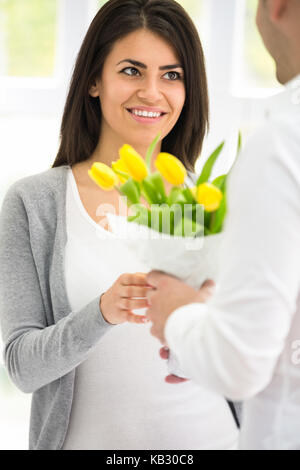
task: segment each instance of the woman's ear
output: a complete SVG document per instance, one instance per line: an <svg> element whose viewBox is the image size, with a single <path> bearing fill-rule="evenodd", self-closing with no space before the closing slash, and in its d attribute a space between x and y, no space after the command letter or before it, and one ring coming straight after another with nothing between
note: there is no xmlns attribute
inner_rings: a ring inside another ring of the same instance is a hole
<svg viewBox="0 0 300 470"><path fill-rule="evenodd" d="M99 85L100 84L96 82L95 81L91 87L90 86L89 92L90 96L94 97L95 98L100 96Z"/></svg>

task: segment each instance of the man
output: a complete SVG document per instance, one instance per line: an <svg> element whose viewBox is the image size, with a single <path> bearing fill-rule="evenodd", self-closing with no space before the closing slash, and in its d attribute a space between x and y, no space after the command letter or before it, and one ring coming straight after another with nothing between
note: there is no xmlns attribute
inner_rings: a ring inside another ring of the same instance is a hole
<svg viewBox="0 0 300 470"><path fill-rule="evenodd" d="M151 332L175 353L186 376L234 401L245 401L240 441L240 449L300 449L300 74L300 0L258 0L257 25L267 48L275 60L279 82L287 86L280 103L268 124L252 137L229 178L228 195L228 214L226 223L217 292L205 303L208 286L196 291L177 279L155 271L147 275L147 282L155 288L149 294L150 307L147 312L153 324Z"/></svg>

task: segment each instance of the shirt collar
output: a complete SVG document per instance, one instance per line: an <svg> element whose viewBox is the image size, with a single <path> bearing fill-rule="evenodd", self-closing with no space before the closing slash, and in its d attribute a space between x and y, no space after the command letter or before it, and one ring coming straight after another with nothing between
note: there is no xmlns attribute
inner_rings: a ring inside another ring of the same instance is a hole
<svg viewBox="0 0 300 470"><path fill-rule="evenodd" d="M290 114L294 112L299 113L300 109L300 74L294 78L284 85L284 89L279 93L268 99L266 103L265 116L267 120L273 117L284 114L288 113Z"/></svg>
<svg viewBox="0 0 300 470"><path fill-rule="evenodd" d="M290 98L290 100L294 105L299 106L300 104L300 74L294 78L285 85L287 94Z"/></svg>

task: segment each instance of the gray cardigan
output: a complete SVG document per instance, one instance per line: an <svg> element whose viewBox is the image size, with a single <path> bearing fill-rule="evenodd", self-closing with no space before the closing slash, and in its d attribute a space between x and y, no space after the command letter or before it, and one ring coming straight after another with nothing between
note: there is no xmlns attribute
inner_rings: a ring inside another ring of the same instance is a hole
<svg viewBox="0 0 300 470"><path fill-rule="evenodd" d="M112 326L104 320L99 307L101 293L80 311L72 312L67 295L64 274L64 257L66 241L66 220L65 213L67 165L50 169L39 174L23 178L11 185L3 201L0 217L0 314L2 337L4 345L3 358L10 377L16 386L25 393L33 393L31 411L29 445L29 450L57 450L62 448L68 426L72 402L75 373L75 368L88 357L89 353L99 340Z"/></svg>
<svg viewBox="0 0 300 470"><path fill-rule="evenodd" d="M5 196L0 213L0 323L4 347L3 356L10 378L21 391L33 394L32 398L29 441L29 450L58 450L62 448L68 428L73 396L73 391L76 367L88 357L89 353L99 340L112 326L105 321L99 307L101 293L80 311L72 312L66 292L64 262L65 247L67 239L66 228L66 201L67 173L68 165L55 168L51 168L41 173L20 179L10 186ZM194 181L194 174L188 174Z"/></svg>

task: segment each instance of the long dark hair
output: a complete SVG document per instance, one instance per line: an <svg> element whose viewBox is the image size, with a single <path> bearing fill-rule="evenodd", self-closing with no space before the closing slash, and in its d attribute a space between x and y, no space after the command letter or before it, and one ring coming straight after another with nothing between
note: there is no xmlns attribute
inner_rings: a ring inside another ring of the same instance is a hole
<svg viewBox="0 0 300 470"><path fill-rule="evenodd" d="M162 141L161 151L176 155L189 171L194 171L195 163L201 152L204 137L208 128L208 116L209 112L207 82L203 50L196 27L187 13L175 0L109 0L99 11L92 22L86 35L78 55L71 81L62 119L60 137L60 146L52 168L64 165L70 165L87 160L93 153L98 143L102 116L99 100L90 96L89 90L95 80L100 78L105 60L116 41L137 30L143 28L155 33L162 37L175 49L184 69L186 96L185 104L176 125Z"/></svg>

